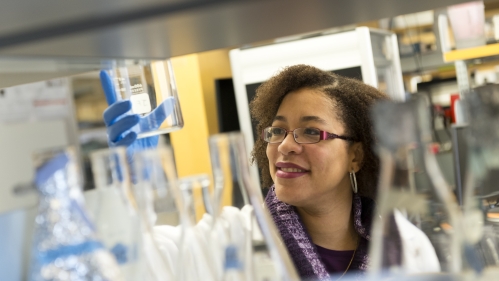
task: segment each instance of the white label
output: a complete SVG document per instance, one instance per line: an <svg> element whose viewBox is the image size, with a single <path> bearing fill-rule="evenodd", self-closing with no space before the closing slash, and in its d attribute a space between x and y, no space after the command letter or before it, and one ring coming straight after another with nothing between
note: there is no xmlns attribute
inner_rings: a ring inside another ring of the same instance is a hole
<svg viewBox="0 0 499 281"><path fill-rule="evenodd" d="M141 94L137 94L130 96L130 100L132 104L132 109L133 113L137 114L141 114L148 113L152 110L151 106L149 96L146 92Z"/></svg>
<svg viewBox="0 0 499 281"><path fill-rule="evenodd" d="M67 117L70 112L70 90L66 78L38 82L0 89L0 123L7 122L17 122L38 121L42 119L57 119Z"/></svg>

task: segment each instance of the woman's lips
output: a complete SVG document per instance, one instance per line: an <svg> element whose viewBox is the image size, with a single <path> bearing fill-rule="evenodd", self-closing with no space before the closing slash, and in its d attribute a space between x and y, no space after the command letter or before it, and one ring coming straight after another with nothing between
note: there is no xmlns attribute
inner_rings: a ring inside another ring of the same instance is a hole
<svg viewBox="0 0 499 281"><path fill-rule="evenodd" d="M310 172L300 166L292 163L286 162L279 162L275 164L277 169L276 174L276 176L280 178L295 178L300 177Z"/></svg>

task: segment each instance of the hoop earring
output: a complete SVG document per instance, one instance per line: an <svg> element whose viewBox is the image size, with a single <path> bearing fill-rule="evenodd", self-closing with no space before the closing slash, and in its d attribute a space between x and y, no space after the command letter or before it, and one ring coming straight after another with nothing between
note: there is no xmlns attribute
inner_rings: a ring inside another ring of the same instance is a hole
<svg viewBox="0 0 499 281"><path fill-rule="evenodd" d="M351 186L354 194L355 192L355 195L358 191L357 183L356 178L355 172L353 168L352 170L353 171L349 173L350 176Z"/></svg>

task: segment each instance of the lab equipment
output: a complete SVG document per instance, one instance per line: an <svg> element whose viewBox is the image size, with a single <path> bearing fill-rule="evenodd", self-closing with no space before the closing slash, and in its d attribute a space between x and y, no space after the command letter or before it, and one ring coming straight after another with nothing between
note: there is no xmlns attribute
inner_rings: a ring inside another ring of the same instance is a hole
<svg viewBox="0 0 499 281"><path fill-rule="evenodd" d="M37 164L35 180L40 196L38 211L34 235L34 241L29 279L34 281L43 280L123 280L122 276L115 259L105 248L96 233L94 225L91 221L84 206L74 153L72 149L50 151L38 154L34 160Z"/></svg>
<svg viewBox="0 0 499 281"><path fill-rule="evenodd" d="M378 139L378 150L381 166L379 184L377 211L373 221L372 238L370 245L370 256L372 260L371 273L379 274L383 271L398 274L413 274L447 272L458 273L463 269L461 260L463 245L461 237L461 214L454 195L442 175L431 149L431 130L427 102L420 96L403 103L385 101L378 103L373 110L373 117L375 125L375 133ZM428 184L417 185L415 177L423 173L428 177Z"/></svg>
<svg viewBox="0 0 499 281"><path fill-rule="evenodd" d="M182 272L179 261L179 251L182 237L178 237L176 228L172 225L166 230L171 235L158 238L153 228L158 221L158 215L162 212L170 212L176 210L180 203L176 202L176 198L179 194L176 184L176 174L171 149L161 146L156 149L149 149L136 152L134 156L134 161L129 163L131 166L131 174L134 179L132 189L137 206L138 213L140 218L144 252L149 276L149 280L161 281L162 280L184 280L181 275ZM174 240L171 236L177 236ZM160 244L158 240L162 240Z"/></svg>
<svg viewBox="0 0 499 281"><path fill-rule="evenodd" d="M102 71L100 75L103 88L107 101L110 107L106 109L103 115L104 121L107 127L108 141L110 147L121 146L127 147L127 151L130 159L134 152L149 148L153 148L157 146L159 138L158 136L150 136L137 139L142 129L148 130L157 129L171 113L173 109L174 98L166 98L161 108L152 112L146 116L140 116L131 112L132 108L132 103L128 100L117 100L115 95L114 86L108 72Z"/></svg>
<svg viewBox="0 0 499 281"><path fill-rule="evenodd" d="M497 185L497 179L499 175L499 162L497 158L499 151L499 86L491 84L475 88L463 93L463 106L469 119L469 125L467 137L468 157L468 164L464 189L464 236L469 244L473 245L478 260L471 265L479 268L483 267L487 270L499 267L499 240L497 234L498 222L497 218L498 208L499 189Z"/></svg>
<svg viewBox="0 0 499 281"><path fill-rule="evenodd" d="M126 160L126 152L124 147L115 147L117 148L103 149L92 152L90 156L95 185L96 189L86 192L85 196L89 212L92 217L100 237L104 245L115 257L126 280L133 281L143 278L145 266L143 256L142 234L134 195L132 194L130 177L128 166Z"/></svg>
<svg viewBox="0 0 499 281"><path fill-rule="evenodd" d="M214 183L213 201L215 218L221 221L228 221L230 226L228 233L228 242L224 252L225 257L223 271L224 279L229 280L289 280L299 280L297 272L291 260L287 251L279 240L279 234L269 213L265 210L262 195L258 185L250 175L244 137L241 133L227 133L215 135L209 138L210 154L212 163ZM236 188L241 189L243 206L240 210L234 207L230 208L220 208L220 203L226 193L230 194Z"/></svg>
<svg viewBox="0 0 499 281"><path fill-rule="evenodd" d="M193 230L195 235L191 236L191 241L185 240L186 245L200 245L195 258L203 256L206 260L196 261L196 270L203 272L204 280L231 280L235 281L252 280L265 280L261 278L254 279L253 257L251 229L253 214L251 205L245 205L242 209L232 206L222 206L221 201L214 198L220 195L220 186L210 189L210 181L208 176L204 174L179 178L179 185L191 224L198 221ZM209 265L209 270L202 268ZM263 241L259 237L257 241Z"/></svg>
<svg viewBox="0 0 499 281"><path fill-rule="evenodd" d="M180 178L178 182L178 186L181 193L184 209L180 211L180 215L183 239L181 244L183 263L186 268L190 262L192 269L183 274L184 280L191 280L187 277L191 274L192 278L207 280L221 280L218 272L216 266L222 258L217 255L219 248L214 245L210 235L212 228L213 217L206 211L212 211L209 193L209 187L210 181L208 175L203 174Z"/></svg>
<svg viewBox="0 0 499 281"><path fill-rule="evenodd" d="M183 120L180 108L172 65L170 61L165 61L155 61L148 64L139 64L124 66L118 66L106 71L101 71L101 80L106 93L106 98L109 105L119 101L126 100L130 101L131 113L139 116L139 122L133 129L139 139L164 133L168 133L183 128Z"/></svg>

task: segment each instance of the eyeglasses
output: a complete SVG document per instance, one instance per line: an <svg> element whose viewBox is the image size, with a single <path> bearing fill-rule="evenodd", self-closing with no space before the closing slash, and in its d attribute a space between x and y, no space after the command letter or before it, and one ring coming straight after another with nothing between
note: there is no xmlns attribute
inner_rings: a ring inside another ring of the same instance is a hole
<svg viewBox="0 0 499 281"><path fill-rule="evenodd" d="M355 139L345 136L341 136L331 133L314 128L297 128L291 131L278 127L268 127L262 130L262 139L269 143L279 143L283 142L285 138L289 133L293 133L293 136L296 143L303 144L308 144L317 143L322 140L334 139L338 138L343 140L355 142Z"/></svg>

